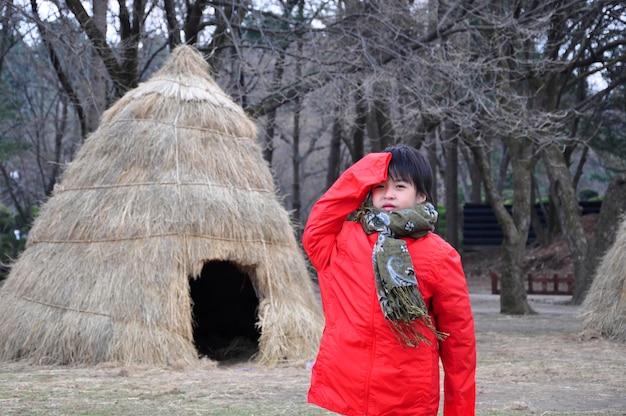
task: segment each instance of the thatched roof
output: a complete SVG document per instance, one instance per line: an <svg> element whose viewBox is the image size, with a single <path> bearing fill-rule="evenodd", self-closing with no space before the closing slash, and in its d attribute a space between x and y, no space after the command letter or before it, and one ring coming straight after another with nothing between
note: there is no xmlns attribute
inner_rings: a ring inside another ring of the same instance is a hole
<svg viewBox="0 0 626 416"><path fill-rule="evenodd" d="M287 214L276 196L272 176L256 142L256 128L240 107L229 98L210 77L208 65L197 51L185 45L174 50L162 69L149 80L128 93L104 113L99 128L84 143L73 162L67 168L52 197L43 205L28 238L28 246L14 265L0 292L0 360L27 359L37 363L86 364L109 362L156 364L197 361L197 352L193 346L188 278L199 275L206 260L227 260L249 271L260 296L258 323L261 330L258 359L265 363L314 357L322 327L322 317L304 261Z"/></svg>
<svg viewBox="0 0 626 416"><path fill-rule="evenodd" d="M582 319L583 333L588 336L597 335L613 340L626 342L626 214L621 216L620 223L614 242L602 259L588 293L582 305Z"/></svg>

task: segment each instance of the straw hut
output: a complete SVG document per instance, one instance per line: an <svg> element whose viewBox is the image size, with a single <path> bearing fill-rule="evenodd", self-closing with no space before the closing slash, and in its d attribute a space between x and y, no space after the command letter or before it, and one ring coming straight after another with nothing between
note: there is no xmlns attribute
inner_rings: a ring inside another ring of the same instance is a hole
<svg viewBox="0 0 626 416"><path fill-rule="evenodd" d="M613 244L603 257L589 291L582 305L582 319L583 333L587 335L599 335L608 339L626 342L626 214L621 216L620 225Z"/></svg>
<svg viewBox="0 0 626 416"><path fill-rule="evenodd" d="M15 263L0 293L0 360L24 359L39 364L92 364L104 362L153 365L194 364L202 354L219 360L229 355L213 357L219 351L229 351L253 342L256 361L266 364L309 359L315 355L323 326L322 315L306 265L288 216L276 196L272 176L256 142L256 127L239 106L224 93L209 75L209 66L194 48L180 45L151 79L129 92L104 113L99 128L84 143L73 162L69 164L52 196L42 207L28 237L28 246Z"/></svg>

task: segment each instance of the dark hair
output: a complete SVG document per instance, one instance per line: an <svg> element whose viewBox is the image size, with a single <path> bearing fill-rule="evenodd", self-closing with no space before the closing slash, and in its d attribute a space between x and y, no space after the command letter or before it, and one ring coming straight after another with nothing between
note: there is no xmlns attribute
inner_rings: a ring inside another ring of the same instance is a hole
<svg viewBox="0 0 626 416"><path fill-rule="evenodd" d="M426 195L427 201L432 203L433 172L427 159L418 150L413 147L405 145L394 145L386 148L382 151L391 153L392 155L388 168L388 174L391 179L406 181L414 185L418 191Z"/></svg>

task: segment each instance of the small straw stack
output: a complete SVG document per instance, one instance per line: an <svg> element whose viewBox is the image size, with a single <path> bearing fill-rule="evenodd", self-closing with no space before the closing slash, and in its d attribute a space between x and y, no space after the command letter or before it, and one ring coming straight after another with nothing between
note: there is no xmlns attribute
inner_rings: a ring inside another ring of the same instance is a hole
<svg viewBox="0 0 626 416"><path fill-rule="evenodd" d="M626 214L623 214L619 220L620 225L615 237L615 241L603 257L589 291L581 307L583 334L590 336L598 335L608 339L626 343Z"/></svg>

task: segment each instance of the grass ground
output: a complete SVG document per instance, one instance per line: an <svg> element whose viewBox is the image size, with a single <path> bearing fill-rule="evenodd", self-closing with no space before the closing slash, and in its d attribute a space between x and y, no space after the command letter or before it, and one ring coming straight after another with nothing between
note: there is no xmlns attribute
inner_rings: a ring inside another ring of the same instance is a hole
<svg viewBox="0 0 626 416"><path fill-rule="evenodd" d="M319 416L333 414L306 403L310 372L308 363L266 368L247 362L219 365L209 361L201 361L195 368L148 368L107 365L85 368L31 366L25 363L0 363L0 415L206 415L253 416L296 415ZM568 305L564 297L532 296L531 301L538 315L512 317L499 314L498 296L487 293L471 294L476 323L478 353L477 388L477 416L533 416L626 415L626 346L601 339L581 339L578 335L577 307Z"/></svg>

